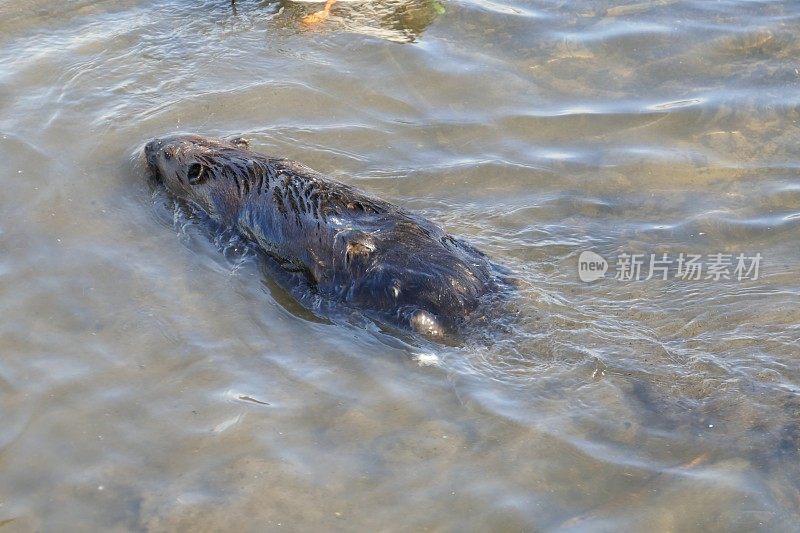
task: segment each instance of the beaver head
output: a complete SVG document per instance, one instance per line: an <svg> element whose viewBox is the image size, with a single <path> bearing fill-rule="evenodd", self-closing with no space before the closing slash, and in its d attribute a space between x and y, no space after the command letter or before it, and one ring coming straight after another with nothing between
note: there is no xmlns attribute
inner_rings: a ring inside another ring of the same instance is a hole
<svg viewBox="0 0 800 533"><path fill-rule="evenodd" d="M211 218L224 223L235 214L241 204L241 185L236 179L237 172L248 159L248 143L240 138L229 140L208 138L196 135L180 135L153 139L144 146L145 158L155 180L163 184L170 193L178 198L200 206Z"/></svg>

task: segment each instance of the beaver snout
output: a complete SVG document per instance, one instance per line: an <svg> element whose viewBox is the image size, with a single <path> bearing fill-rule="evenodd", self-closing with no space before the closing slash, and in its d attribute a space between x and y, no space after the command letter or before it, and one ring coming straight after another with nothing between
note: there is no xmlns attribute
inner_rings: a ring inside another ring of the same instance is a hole
<svg viewBox="0 0 800 533"><path fill-rule="evenodd" d="M144 151L145 159L154 179L160 182L160 174L158 170L157 157L159 152L163 147L163 141L159 139L154 139L145 144Z"/></svg>
<svg viewBox="0 0 800 533"><path fill-rule="evenodd" d="M149 164L155 164L157 152L163 147L163 142L159 139L154 139L148 142L147 142L144 148L144 153L147 160Z"/></svg>

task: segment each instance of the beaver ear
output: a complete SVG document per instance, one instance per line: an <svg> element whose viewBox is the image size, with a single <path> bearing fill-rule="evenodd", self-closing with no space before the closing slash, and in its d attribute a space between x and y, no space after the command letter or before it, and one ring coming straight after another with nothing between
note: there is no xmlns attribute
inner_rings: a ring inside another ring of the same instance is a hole
<svg viewBox="0 0 800 533"><path fill-rule="evenodd" d="M245 149L249 149L250 147L249 141L241 137L237 137L232 139L228 142L239 148Z"/></svg>
<svg viewBox="0 0 800 533"><path fill-rule="evenodd" d="M208 173L208 169L203 165L199 163L192 163L189 167L187 171L187 179L190 185L198 185L202 183L207 179Z"/></svg>

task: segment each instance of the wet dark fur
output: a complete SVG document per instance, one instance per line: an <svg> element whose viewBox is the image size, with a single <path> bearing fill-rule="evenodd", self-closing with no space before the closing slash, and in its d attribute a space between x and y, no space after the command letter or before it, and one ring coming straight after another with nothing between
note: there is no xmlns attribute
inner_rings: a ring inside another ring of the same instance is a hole
<svg viewBox="0 0 800 533"><path fill-rule="evenodd" d="M452 237L437 225L388 202L370 196L349 186L326 177L296 162L255 153L241 140L228 141L194 136L180 136L151 141L145 148L146 159L154 175L173 194L198 206L222 227L235 231L289 272L302 272L310 285L324 297L357 307L379 321L414 330L430 337L456 336L465 319L479 307L482 297L496 290L491 266L484 254L462 241Z"/></svg>

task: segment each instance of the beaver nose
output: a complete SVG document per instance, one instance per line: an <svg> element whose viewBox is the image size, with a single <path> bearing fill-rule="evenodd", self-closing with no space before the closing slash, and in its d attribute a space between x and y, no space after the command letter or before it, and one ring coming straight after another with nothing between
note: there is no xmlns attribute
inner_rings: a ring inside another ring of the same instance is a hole
<svg viewBox="0 0 800 533"><path fill-rule="evenodd" d="M158 181L160 176L159 175L157 163L157 154L161 149L163 144L160 139L154 139L145 144L144 153L147 164L151 171L154 178Z"/></svg>
<svg viewBox="0 0 800 533"><path fill-rule="evenodd" d="M144 148L144 153L149 162L154 160L158 150L162 147L163 143L160 139L153 139L146 144Z"/></svg>

